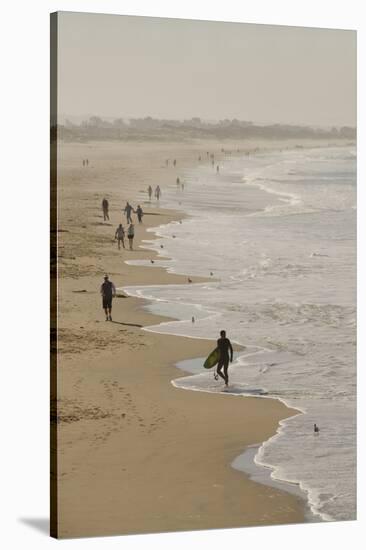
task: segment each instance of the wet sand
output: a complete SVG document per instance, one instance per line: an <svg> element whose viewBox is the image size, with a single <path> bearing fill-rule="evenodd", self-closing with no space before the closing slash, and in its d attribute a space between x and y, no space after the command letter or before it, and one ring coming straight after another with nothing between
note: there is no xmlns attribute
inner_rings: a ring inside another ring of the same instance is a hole
<svg viewBox="0 0 366 550"><path fill-rule="evenodd" d="M130 259L155 259L156 253L139 248L143 239L153 239L147 228L179 219L176 212L163 210L165 185L175 185L176 177L197 162L198 155L211 150L219 160L221 143L103 143L63 144L59 145L59 319L59 340L57 420L58 432L58 537L62 538L295 523L304 521L304 502L295 496L254 482L229 465L248 445L262 442L274 434L280 420L296 413L275 400L192 392L175 388L170 381L184 374L173 365L180 360L207 355L213 346L212 341L169 336L143 331L141 327L168 320L151 314L143 309L144 300L120 296L113 300L113 322L106 322L98 290L106 272L117 287L142 284L187 283L187 276L169 274L162 268L128 266L124 261ZM144 199L140 203L146 213L142 225L136 224L135 251L119 250L113 236L118 223L124 222L121 211L127 199L136 207L138 192L159 184L163 192L162 204ZM101 203L105 195L110 203L110 222L103 223ZM166 158L177 159L177 167L164 165ZM82 158L89 158L89 167L82 167Z"/></svg>

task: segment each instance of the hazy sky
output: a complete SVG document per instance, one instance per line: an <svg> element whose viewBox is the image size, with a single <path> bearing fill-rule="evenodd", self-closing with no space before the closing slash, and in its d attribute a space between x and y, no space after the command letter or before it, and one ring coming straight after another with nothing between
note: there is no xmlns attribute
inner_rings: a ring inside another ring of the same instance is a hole
<svg viewBox="0 0 366 550"><path fill-rule="evenodd" d="M131 117L190 118L196 116L206 119L236 118L261 123L279 123L323 125L356 125L356 32L350 31L171 19L61 12L59 16L59 114L77 116L89 114L112 117Z"/></svg>

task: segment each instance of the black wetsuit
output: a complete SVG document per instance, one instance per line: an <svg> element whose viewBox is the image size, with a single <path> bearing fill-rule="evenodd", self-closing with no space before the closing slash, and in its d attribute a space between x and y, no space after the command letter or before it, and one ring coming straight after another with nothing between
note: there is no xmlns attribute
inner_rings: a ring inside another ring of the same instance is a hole
<svg viewBox="0 0 366 550"><path fill-rule="evenodd" d="M226 338L221 338L217 340L217 346L220 353L220 356L217 368L217 374L223 378L228 385L228 372L229 361L233 359L233 349L231 343L229 339L225 337ZM224 375L221 371L223 367L224 371ZM228 355L230 350L230 356Z"/></svg>

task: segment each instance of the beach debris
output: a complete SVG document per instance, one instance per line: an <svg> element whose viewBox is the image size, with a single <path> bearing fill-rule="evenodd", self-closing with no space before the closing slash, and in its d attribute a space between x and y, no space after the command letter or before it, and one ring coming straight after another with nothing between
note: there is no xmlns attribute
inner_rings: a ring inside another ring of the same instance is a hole
<svg viewBox="0 0 366 550"><path fill-rule="evenodd" d="M76 293L85 293L88 291L84 289L82 290L74 290L71 292Z"/></svg>
<svg viewBox="0 0 366 550"><path fill-rule="evenodd" d="M164 246L162 245L160 245L160 248L164 248Z"/></svg>
<svg viewBox="0 0 366 550"><path fill-rule="evenodd" d="M213 272L211 270L210 275L213 276Z"/></svg>
<svg viewBox="0 0 366 550"><path fill-rule="evenodd" d="M176 238L176 236L174 235L172 235L172 238Z"/></svg>
<svg viewBox="0 0 366 550"><path fill-rule="evenodd" d="M188 283L192 283L192 281L189 277L188 279Z"/></svg>
<svg viewBox="0 0 366 550"><path fill-rule="evenodd" d="M150 261L153 265L155 263L154 260L151 259Z"/></svg>

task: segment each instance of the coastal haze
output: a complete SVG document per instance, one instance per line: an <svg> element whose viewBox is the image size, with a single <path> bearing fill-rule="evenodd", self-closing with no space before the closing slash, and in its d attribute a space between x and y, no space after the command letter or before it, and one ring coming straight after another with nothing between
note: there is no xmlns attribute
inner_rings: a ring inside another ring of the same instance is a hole
<svg viewBox="0 0 366 550"><path fill-rule="evenodd" d="M58 62L59 114L65 117L75 117L79 121L92 115L116 118L146 117L176 119L199 117L204 120L234 119L247 120L262 124L298 124L320 126L356 126L356 31L274 26L232 23L60 12L59 19Z"/></svg>
<svg viewBox="0 0 366 550"><path fill-rule="evenodd" d="M351 31L61 12L57 14L58 43L57 56L58 91L57 124L51 127L51 140L57 150L57 195L57 224L52 229L57 241L57 390L52 396L51 420L57 445L51 534L59 538L330 521L356 518L356 446L355 423L356 369L356 33ZM234 362L229 367L229 386L201 366L224 327L235 346ZM135 229L133 249L117 247L115 232L121 222L127 231L125 202L132 204ZM106 322L99 290L106 272L117 288L111 322ZM102 210L102 199L108 199L108 218ZM135 212L139 204L144 214L140 224Z"/></svg>

